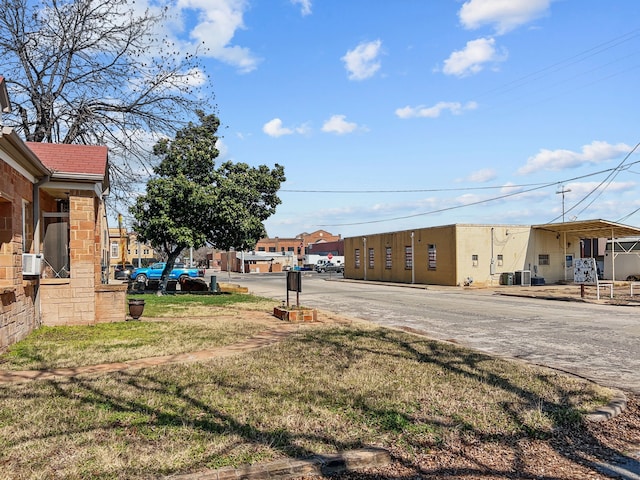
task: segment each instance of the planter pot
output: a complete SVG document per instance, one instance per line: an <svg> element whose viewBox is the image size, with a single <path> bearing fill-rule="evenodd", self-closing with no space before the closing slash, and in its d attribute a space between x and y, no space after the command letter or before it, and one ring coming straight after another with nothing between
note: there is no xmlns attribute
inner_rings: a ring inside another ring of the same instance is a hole
<svg viewBox="0 0 640 480"><path fill-rule="evenodd" d="M313 309L303 308L296 308L274 307L274 316L282 320L293 322L313 322L317 321L317 310Z"/></svg>
<svg viewBox="0 0 640 480"><path fill-rule="evenodd" d="M129 314L134 320L138 320L142 314L144 310L145 301L137 299L129 299L128 303L129 307Z"/></svg>

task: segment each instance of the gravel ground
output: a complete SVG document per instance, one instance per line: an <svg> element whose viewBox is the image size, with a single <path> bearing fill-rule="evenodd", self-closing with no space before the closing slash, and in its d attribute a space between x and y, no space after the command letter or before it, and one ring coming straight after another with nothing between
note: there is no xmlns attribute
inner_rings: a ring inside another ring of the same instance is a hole
<svg viewBox="0 0 640 480"><path fill-rule="evenodd" d="M640 478L640 472L630 473L625 477L606 471L604 465L616 465L621 461L633 459L640 462L640 397L629 395L627 407L619 416L605 422L584 424L571 430L558 430L548 439L535 439L524 437L506 439L466 438L444 448L438 447L418 452L409 458L403 447L383 446L391 452L393 462L384 467L320 478L348 480L401 479L438 479L442 478L471 480L526 479L552 479L557 480L629 478Z"/></svg>

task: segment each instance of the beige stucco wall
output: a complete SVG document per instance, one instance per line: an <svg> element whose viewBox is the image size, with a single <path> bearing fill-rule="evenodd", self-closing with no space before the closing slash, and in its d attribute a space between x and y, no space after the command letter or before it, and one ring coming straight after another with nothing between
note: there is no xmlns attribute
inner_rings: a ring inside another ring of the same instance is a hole
<svg viewBox="0 0 640 480"><path fill-rule="evenodd" d="M546 283L554 283L566 279L570 281L574 278L572 265L565 269L564 235L520 225L486 225L459 224L345 238L345 278L362 279L373 281L445 285L464 285L468 277L473 279L472 285L481 286L499 285L501 273L530 270L533 276L537 275L544 278ZM578 259L580 254L580 238L566 235L566 254ZM436 268L429 268L429 245L435 245L436 255ZM405 256L406 247L411 247L413 252L413 268L408 268ZM386 268L386 247L392 248L392 267ZM539 254L549 255L549 265L539 265ZM356 250L360 251L360 266L356 266ZM374 261L371 263L369 253L372 248ZM473 255L477 255L477 263L473 259ZM498 258L499 254L502 258L501 264Z"/></svg>
<svg viewBox="0 0 640 480"><path fill-rule="evenodd" d="M527 256L527 269L531 269L532 275L536 275L544 278L547 283L555 283L566 280L573 281L573 266L565 266L565 244L566 246L566 255L573 255L574 259L580 258L580 238L573 235L566 234L560 234L540 229L533 229ZM538 258L540 254L549 254L549 265L539 265Z"/></svg>
<svg viewBox="0 0 640 480"><path fill-rule="evenodd" d="M456 285L464 285L468 277L473 280L472 285L483 286L499 285L501 274L507 272L513 273L518 270L526 270L528 246L531 238L531 230L530 226L504 225L462 225L456 225L456 235L458 248L456 258ZM474 261L473 255L477 255L477 261ZM498 259L502 256L502 262Z"/></svg>
<svg viewBox="0 0 640 480"><path fill-rule="evenodd" d="M456 253L455 226L434 227L354 237L345 238L345 277L349 278L402 283L416 283L450 285L455 283L455 257ZM428 255L429 245L435 245L436 251L436 268L431 270L428 266ZM405 251L407 247L413 248L413 269L407 267ZM387 268L386 255L387 246L391 248L391 268ZM355 252L357 248L360 252L360 267L355 266ZM373 252L373 265L371 264L369 254L371 248Z"/></svg>

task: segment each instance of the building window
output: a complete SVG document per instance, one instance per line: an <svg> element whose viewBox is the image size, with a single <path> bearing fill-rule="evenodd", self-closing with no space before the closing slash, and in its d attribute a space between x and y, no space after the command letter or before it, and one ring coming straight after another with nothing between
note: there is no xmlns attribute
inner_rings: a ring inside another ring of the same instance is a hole
<svg viewBox="0 0 640 480"><path fill-rule="evenodd" d="M118 242L113 241L112 243L111 241L110 253L110 257L113 259L118 259L119 255L119 246Z"/></svg>
<svg viewBox="0 0 640 480"><path fill-rule="evenodd" d="M54 278L68 278L70 274L69 241L69 213L43 213L44 231L43 250L45 277ZM120 252L116 242L116 254ZM111 258L118 258L117 254ZM111 249L113 252L113 242Z"/></svg>
<svg viewBox="0 0 640 480"><path fill-rule="evenodd" d="M360 267L360 249L355 249L354 253L355 267L357 269L361 268Z"/></svg>
<svg viewBox="0 0 640 480"><path fill-rule="evenodd" d="M499 266L503 266L503 256L502 254L498 254L497 257L497 265Z"/></svg>
<svg viewBox="0 0 640 480"><path fill-rule="evenodd" d="M263 252L265 251L265 247L258 247L258 251Z"/></svg>
<svg viewBox="0 0 640 480"><path fill-rule="evenodd" d="M386 247L385 252L385 268L387 269L391 269L392 267L392 251L391 247Z"/></svg>
<svg viewBox="0 0 640 480"><path fill-rule="evenodd" d="M147 255L149 254L149 249L146 249L146 247L143 251L144 254Z"/></svg>
<svg viewBox="0 0 640 480"><path fill-rule="evenodd" d="M373 248L369 248L368 251L368 256L369 268L374 268L374 250Z"/></svg>
<svg viewBox="0 0 640 480"><path fill-rule="evenodd" d="M281 252L285 252L285 247L283 247L285 246L281 247Z"/></svg>
<svg viewBox="0 0 640 480"><path fill-rule="evenodd" d="M269 247L269 252L272 253L276 252L276 247Z"/></svg>
<svg viewBox="0 0 640 480"><path fill-rule="evenodd" d="M477 267L478 265L478 255L476 254L472 254L472 266Z"/></svg>
<svg viewBox="0 0 640 480"><path fill-rule="evenodd" d="M2 274L0 277L0 284L5 285L13 278L15 274L8 265L14 265L12 244L13 232L13 220L12 203L4 198L0 197L0 259L2 260L2 264L7 266L0 267L0 271Z"/></svg>
<svg viewBox="0 0 640 480"><path fill-rule="evenodd" d="M546 265L546 266L550 265L550 261L549 254L539 254L538 259L538 264L541 265Z"/></svg>
<svg viewBox="0 0 640 480"><path fill-rule="evenodd" d="M567 256L566 254L565 264L565 268L569 268L573 267L573 256L572 254L568 254Z"/></svg>
<svg viewBox="0 0 640 480"><path fill-rule="evenodd" d="M288 248L287 246L287 251L289 252L293 252L295 251L295 247L291 246L289 246Z"/></svg>
<svg viewBox="0 0 640 480"><path fill-rule="evenodd" d="M428 270L436 270L436 245L434 244L429 244L428 247Z"/></svg>
<svg viewBox="0 0 640 480"><path fill-rule="evenodd" d="M23 200L22 207L22 243L23 253L29 253L31 250L33 242L33 209L31 203Z"/></svg>
<svg viewBox="0 0 640 480"><path fill-rule="evenodd" d="M405 269L411 269L412 267L413 261L412 250L411 246L405 246Z"/></svg>

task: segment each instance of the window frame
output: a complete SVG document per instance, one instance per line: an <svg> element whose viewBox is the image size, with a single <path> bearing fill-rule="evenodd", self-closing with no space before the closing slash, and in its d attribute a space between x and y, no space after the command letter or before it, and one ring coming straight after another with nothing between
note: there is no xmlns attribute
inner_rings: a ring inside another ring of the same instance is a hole
<svg viewBox="0 0 640 480"><path fill-rule="evenodd" d="M435 271L437 268L437 251L436 244L427 244L427 269L430 271Z"/></svg>
<svg viewBox="0 0 640 480"><path fill-rule="evenodd" d="M404 250L405 270L411 270L413 267L413 250L411 245L407 246L405 246Z"/></svg>

